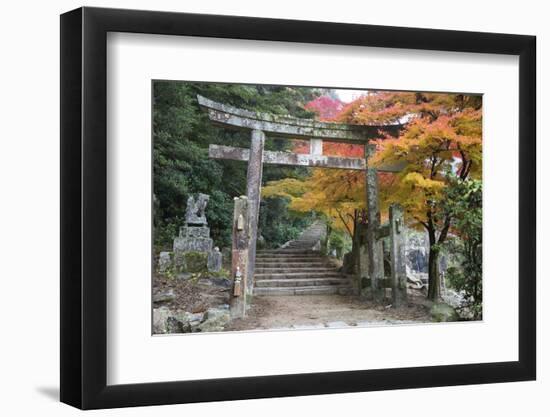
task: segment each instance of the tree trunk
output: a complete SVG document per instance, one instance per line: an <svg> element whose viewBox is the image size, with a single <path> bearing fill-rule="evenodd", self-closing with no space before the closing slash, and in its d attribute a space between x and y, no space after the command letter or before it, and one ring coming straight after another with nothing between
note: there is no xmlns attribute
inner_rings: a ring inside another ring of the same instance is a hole
<svg viewBox="0 0 550 417"><path fill-rule="evenodd" d="M439 261L439 248L430 245L429 257L428 268L429 277L428 278L428 294L427 298L432 301L439 301L441 297L440 288Z"/></svg>

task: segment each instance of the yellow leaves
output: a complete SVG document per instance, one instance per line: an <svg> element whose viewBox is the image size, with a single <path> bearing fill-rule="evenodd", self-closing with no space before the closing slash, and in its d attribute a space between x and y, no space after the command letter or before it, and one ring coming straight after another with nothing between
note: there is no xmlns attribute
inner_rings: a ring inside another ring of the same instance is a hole
<svg viewBox="0 0 550 417"><path fill-rule="evenodd" d="M280 180L271 182L262 188L262 197L266 198L278 196L279 197L284 197L292 199L301 195L307 190L306 184L304 182L294 178L287 178Z"/></svg>
<svg viewBox="0 0 550 417"><path fill-rule="evenodd" d="M415 188L420 188L425 190L429 192L436 192L442 189L445 185L444 181L433 180L425 177L421 174L417 172L410 172L401 180L405 185L409 185Z"/></svg>
<svg viewBox="0 0 550 417"><path fill-rule="evenodd" d="M268 183L262 190L262 197L267 198L276 196L290 198L290 209L299 212L308 212L312 210L322 213L333 220L333 227L345 230L346 226L343 221L348 222L350 217L356 208L363 208L365 204L365 176L363 171L316 168L312 170L312 175L304 180L293 179L289 178Z"/></svg>
<svg viewBox="0 0 550 417"><path fill-rule="evenodd" d="M481 177L482 161L482 122L481 97L456 94L432 93L371 92L346 106L335 119L340 122L365 125L408 122L398 138L386 137L377 141L377 151L368 162L372 166L394 165L398 163L406 163L405 171L380 178L380 198L382 217L387 213L388 206L393 203L403 204L408 220L426 221L426 213L438 204L441 199L448 180L447 174L461 175L461 171L473 178ZM334 220L333 226L343 228L354 211L365 207L365 172L316 168L312 170L311 176L303 180L287 179L268 184L263 191L263 196L284 196L291 200L290 209L303 212L315 210L323 213ZM349 156L351 151L338 146L342 154Z"/></svg>
<svg viewBox="0 0 550 417"><path fill-rule="evenodd" d="M466 109L455 116L451 122L452 126L458 135L461 135L467 137L475 137L481 139L482 133L482 114L481 110Z"/></svg>

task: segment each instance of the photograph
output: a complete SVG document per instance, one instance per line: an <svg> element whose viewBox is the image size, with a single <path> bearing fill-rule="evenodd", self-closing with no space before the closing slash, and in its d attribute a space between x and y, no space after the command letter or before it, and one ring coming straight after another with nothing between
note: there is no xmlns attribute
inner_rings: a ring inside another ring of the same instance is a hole
<svg viewBox="0 0 550 417"><path fill-rule="evenodd" d="M151 293L152 335L195 334L214 332L320 330L375 326L438 324L483 321L483 192L482 169L483 94L474 92L399 91L368 88L347 89L320 86L266 85L155 79L151 83L152 153L152 261Z"/></svg>

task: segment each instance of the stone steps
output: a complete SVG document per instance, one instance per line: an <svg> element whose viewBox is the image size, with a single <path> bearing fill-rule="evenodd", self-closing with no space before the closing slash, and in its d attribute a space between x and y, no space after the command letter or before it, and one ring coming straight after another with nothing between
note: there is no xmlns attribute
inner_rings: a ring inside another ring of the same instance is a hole
<svg viewBox="0 0 550 417"><path fill-rule="evenodd" d="M281 279L257 279L255 282L256 287L260 288L261 287L302 287L333 286L331 285L340 286L348 286L351 282L347 279L343 278L336 276L338 277L326 278L305 278L293 279L289 278Z"/></svg>
<svg viewBox="0 0 550 417"><path fill-rule="evenodd" d="M274 279L272 280L281 279L289 279L312 278L341 278L342 276L339 272L332 270L334 271L311 273L313 272L302 272L280 273L254 274L256 279L267 280Z"/></svg>
<svg viewBox="0 0 550 417"><path fill-rule="evenodd" d="M292 255L296 254L298 255L302 254L309 255L313 254L320 255L316 252L313 252L309 249L288 249L283 248L279 249L262 249L258 251L256 251L256 255L271 254L287 254Z"/></svg>
<svg viewBox="0 0 550 417"><path fill-rule="evenodd" d="M280 273L306 272L308 273L329 272L334 271L334 268L330 267L299 267L277 268L272 268L256 267L255 270L255 275L261 274Z"/></svg>
<svg viewBox="0 0 550 417"><path fill-rule="evenodd" d="M254 295L261 296L263 295L268 296L284 296L297 295L295 296L304 295L302 296L311 295L350 295L355 293L351 286L347 285L343 286L335 285L330 285L328 286L315 286L293 287L255 287L253 293Z"/></svg>
<svg viewBox="0 0 550 417"><path fill-rule="evenodd" d="M330 265L325 257L312 249L319 241L325 233L325 226L313 226L308 229L296 240L288 242L283 248L257 251L255 267L255 286L253 294L261 296L266 295L326 295L335 294L348 295L356 293L351 280L338 272L334 266Z"/></svg>
<svg viewBox="0 0 550 417"><path fill-rule="evenodd" d="M262 263L273 262L324 262L325 258L318 256L314 257L312 256L308 258L307 257L289 256L291 257L283 256L278 257L268 257L256 258L258 262L264 262Z"/></svg>
<svg viewBox="0 0 550 417"><path fill-rule="evenodd" d="M311 267L316 268L327 267L328 263L325 261L318 261L314 262L256 262L255 268L286 268L293 267L291 268L300 267Z"/></svg>
<svg viewBox="0 0 550 417"><path fill-rule="evenodd" d="M293 253L291 252L282 252L260 253L256 253L256 259L269 258L322 258L323 256L315 252L308 251L306 252Z"/></svg>

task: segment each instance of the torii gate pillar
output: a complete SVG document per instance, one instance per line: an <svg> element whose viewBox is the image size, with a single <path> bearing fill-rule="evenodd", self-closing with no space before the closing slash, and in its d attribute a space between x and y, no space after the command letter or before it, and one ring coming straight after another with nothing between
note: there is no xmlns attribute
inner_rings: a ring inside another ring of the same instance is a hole
<svg viewBox="0 0 550 417"><path fill-rule="evenodd" d="M247 298L252 294L254 282L253 278L256 253L256 245L258 230L258 221L261 193L261 187L263 167L263 153L265 142L265 132L255 129L251 133L251 139L250 150L247 173L247 191L248 205L249 237L247 274L248 278L245 296Z"/></svg>
<svg viewBox="0 0 550 417"><path fill-rule="evenodd" d="M381 285L384 279L384 263L382 241L378 239L377 233L381 225L381 218L379 206L378 185L378 172L376 168L368 166L369 157L375 152L375 145L365 144L366 177L366 191L367 213L368 223L366 237L367 237L368 269L371 286L371 293L374 300L379 301L383 299L384 295L384 289Z"/></svg>

